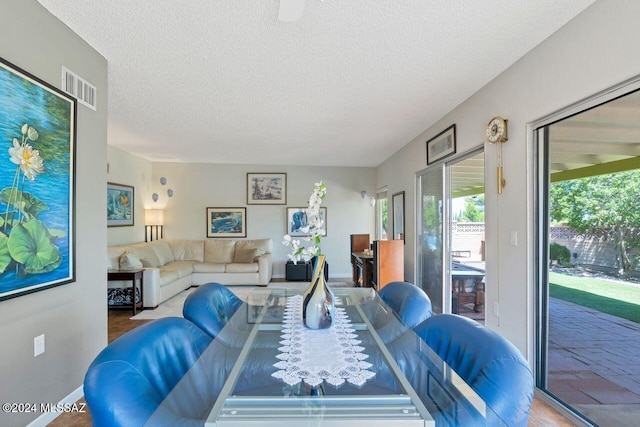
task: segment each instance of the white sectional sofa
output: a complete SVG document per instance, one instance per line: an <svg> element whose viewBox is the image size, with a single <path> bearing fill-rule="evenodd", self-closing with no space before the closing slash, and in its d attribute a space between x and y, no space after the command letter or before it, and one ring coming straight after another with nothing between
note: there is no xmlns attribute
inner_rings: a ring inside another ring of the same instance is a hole
<svg viewBox="0 0 640 427"><path fill-rule="evenodd" d="M163 240L119 246L108 247L108 269L119 269L144 268L143 279L144 284L143 301L144 308L153 308L180 292L192 286L197 286L210 282L216 282L226 285L266 285L271 281L273 268L272 257L272 239L212 240Z"/></svg>

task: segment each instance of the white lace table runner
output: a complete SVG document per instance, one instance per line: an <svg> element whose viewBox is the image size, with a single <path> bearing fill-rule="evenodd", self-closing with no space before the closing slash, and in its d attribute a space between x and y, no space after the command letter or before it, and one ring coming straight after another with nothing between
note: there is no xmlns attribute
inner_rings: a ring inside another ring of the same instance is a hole
<svg viewBox="0 0 640 427"><path fill-rule="evenodd" d="M283 318L283 327L280 344L284 346L277 348L281 353L276 356L280 361L272 365L279 369L271 375L282 380L287 384L293 386L303 381L310 386L315 387L320 385L324 381L336 387L346 382L359 386L364 385L367 380L375 376L375 372L367 370L373 365L365 361L369 356L363 353L364 347L360 346L359 340L343 307L338 307L340 299L336 297L336 305L334 309L334 323L331 328L322 330L314 330L306 328L303 324L302 313L302 296L298 295L288 298Z"/></svg>

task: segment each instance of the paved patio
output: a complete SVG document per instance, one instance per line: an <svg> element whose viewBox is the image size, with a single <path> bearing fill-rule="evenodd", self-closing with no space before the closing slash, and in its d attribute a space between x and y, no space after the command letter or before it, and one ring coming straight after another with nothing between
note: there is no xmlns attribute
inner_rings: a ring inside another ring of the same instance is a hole
<svg viewBox="0 0 640 427"><path fill-rule="evenodd" d="M640 418L640 324L557 299L551 298L550 303L548 390L602 426L637 426Z"/></svg>

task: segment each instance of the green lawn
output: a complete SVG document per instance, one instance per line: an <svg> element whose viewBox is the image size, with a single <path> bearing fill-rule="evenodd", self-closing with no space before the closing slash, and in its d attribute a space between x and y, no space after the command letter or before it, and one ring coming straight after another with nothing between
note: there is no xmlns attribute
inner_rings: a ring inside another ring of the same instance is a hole
<svg viewBox="0 0 640 427"><path fill-rule="evenodd" d="M600 279L567 275L558 273L549 272L550 296L590 308L635 322L640 323L640 286L630 286Z"/></svg>

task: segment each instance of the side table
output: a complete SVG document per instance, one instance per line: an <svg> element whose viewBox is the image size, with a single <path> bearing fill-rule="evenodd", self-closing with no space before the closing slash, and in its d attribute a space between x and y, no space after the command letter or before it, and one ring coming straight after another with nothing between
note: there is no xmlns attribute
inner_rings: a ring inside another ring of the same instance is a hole
<svg viewBox="0 0 640 427"><path fill-rule="evenodd" d="M136 309L139 307L142 311L143 307L143 275L144 269L134 269L130 270L108 270L108 281L132 281L132 305L133 315L136 316ZM136 298L137 290L136 282L139 278L140 282L140 299L139 303L136 302Z"/></svg>

